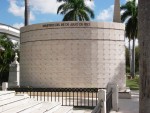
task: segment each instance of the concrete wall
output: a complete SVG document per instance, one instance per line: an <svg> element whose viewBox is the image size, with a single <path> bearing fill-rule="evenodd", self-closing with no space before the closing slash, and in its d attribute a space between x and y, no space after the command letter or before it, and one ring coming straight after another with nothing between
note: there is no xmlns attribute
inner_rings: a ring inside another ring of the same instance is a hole
<svg viewBox="0 0 150 113"><path fill-rule="evenodd" d="M80 87L85 88L89 88L98 87L102 88L106 87L108 82L114 81L118 84L120 88L125 88L125 52L124 31L125 27L124 24L116 23L109 23L87 22L60 22L58 23L48 23L33 25L28 26L21 29L21 57L20 61L21 69L21 86L46 87L60 87L71 88L73 87L78 88Z"/></svg>

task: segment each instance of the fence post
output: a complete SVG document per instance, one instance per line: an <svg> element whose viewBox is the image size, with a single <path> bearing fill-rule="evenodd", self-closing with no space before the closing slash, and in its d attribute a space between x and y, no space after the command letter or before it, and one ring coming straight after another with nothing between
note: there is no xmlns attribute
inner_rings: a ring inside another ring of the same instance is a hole
<svg viewBox="0 0 150 113"><path fill-rule="evenodd" d="M112 105L113 109L112 107L113 111L118 111L118 107L119 109L118 104L118 85L115 83L109 83L107 86L107 91L111 91L112 89Z"/></svg>
<svg viewBox="0 0 150 113"><path fill-rule="evenodd" d="M106 113L106 90L104 89L100 89L98 92L98 101L100 102L101 106L101 113Z"/></svg>
<svg viewBox="0 0 150 113"><path fill-rule="evenodd" d="M8 82L3 82L2 85L2 91L7 91L8 86Z"/></svg>

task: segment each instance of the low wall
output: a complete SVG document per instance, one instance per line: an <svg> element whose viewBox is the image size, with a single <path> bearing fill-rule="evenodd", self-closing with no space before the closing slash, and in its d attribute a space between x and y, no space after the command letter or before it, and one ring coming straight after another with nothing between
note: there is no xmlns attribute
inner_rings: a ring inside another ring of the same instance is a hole
<svg viewBox="0 0 150 113"><path fill-rule="evenodd" d="M106 87L107 83L113 81L117 83L121 89L125 87L125 51L124 32L125 28L124 24L118 23L81 22L80 22L60 22L56 23L47 23L32 25L21 28L21 47L20 60L21 84L22 86L43 87L54 87L77 88L102 88Z"/></svg>

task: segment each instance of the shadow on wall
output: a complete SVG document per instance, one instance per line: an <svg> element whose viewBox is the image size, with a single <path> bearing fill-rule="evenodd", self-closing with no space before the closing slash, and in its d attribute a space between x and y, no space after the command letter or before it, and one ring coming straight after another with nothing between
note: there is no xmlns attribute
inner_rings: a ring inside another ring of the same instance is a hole
<svg viewBox="0 0 150 113"><path fill-rule="evenodd" d="M113 76L111 81L117 83L119 87L119 91L122 90L124 90L126 87L126 80L125 67L125 61L123 62L122 60L118 65L115 70L115 74L114 72L115 75ZM121 75L124 74L124 76Z"/></svg>

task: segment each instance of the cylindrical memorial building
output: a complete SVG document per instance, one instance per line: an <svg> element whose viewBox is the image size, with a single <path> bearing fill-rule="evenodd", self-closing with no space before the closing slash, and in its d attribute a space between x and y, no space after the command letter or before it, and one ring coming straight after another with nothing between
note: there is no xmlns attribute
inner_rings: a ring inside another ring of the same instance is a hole
<svg viewBox="0 0 150 113"><path fill-rule="evenodd" d="M54 23L47 23L31 25L21 28L21 51L20 55L21 81L21 86L28 86L46 88L54 87L65 88L105 88L109 82L114 82L118 84L120 89L125 88L125 78L126 80L125 71L125 43L124 41L125 25L120 23L96 22L58 22Z"/></svg>

